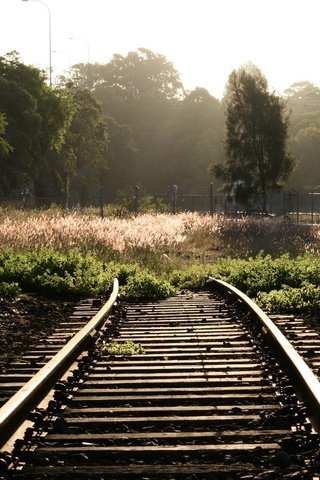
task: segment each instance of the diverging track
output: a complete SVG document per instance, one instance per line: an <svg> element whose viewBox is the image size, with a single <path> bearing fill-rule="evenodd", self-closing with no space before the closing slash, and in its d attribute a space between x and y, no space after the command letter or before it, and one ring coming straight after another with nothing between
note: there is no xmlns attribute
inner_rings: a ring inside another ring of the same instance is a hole
<svg viewBox="0 0 320 480"><path fill-rule="evenodd" d="M212 291L193 293L188 292L159 302L123 306L115 312L115 321L102 331L97 346L80 359L80 363L71 378L56 385L55 398L46 411L38 409L32 414L36 424L26 432L24 440L18 441L12 458L7 460L12 465L3 478L10 479L133 479L280 479L285 478L316 479L318 467L318 437L309 420L308 406L301 402L303 388L300 381L298 395L289 375L280 363L280 358L272 352L269 335L264 341L266 326L261 327L254 314L228 290L222 292L215 286ZM113 340L120 344L131 341L142 346L145 353L132 356L104 354L101 344ZM310 408L316 408L311 400Z"/></svg>

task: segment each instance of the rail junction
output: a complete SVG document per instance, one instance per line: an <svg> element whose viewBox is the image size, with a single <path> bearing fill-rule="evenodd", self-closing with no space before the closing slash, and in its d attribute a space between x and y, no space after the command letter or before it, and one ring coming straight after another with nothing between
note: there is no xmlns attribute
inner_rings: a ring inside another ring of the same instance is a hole
<svg viewBox="0 0 320 480"><path fill-rule="evenodd" d="M320 480L319 428L320 424L320 385L317 377L320 366L320 341L318 333L298 317L279 315L269 317L242 293L221 281L211 279L205 291L185 292L162 301L136 304L123 304L118 297L118 284L116 280L110 299L100 310L95 302L81 304L75 312L74 319L61 326L46 343L31 350L18 365L11 365L1 377L1 395L5 400L0 410L0 480L81 479L92 480L155 479L205 479L278 480L283 479ZM106 352L105 343L116 342L118 346L129 344L142 346L136 355ZM27 416L28 422L10 450L12 435ZM6 383L12 386L5 391ZM36 372L32 369L38 361Z"/></svg>

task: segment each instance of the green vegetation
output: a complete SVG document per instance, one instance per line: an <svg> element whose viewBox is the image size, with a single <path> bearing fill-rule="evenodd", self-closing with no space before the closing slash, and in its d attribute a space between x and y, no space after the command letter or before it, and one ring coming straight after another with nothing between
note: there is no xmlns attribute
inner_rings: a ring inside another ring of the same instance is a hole
<svg viewBox="0 0 320 480"><path fill-rule="evenodd" d="M17 283L14 283L0 282L0 303L6 301L15 299L20 295L21 291Z"/></svg>
<svg viewBox="0 0 320 480"><path fill-rule="evenodd" d="M293 83L282 99L268 91L267 80L254 65L231 72L223 101L216 100L203 88L186 91L173 65L163 55L141 48L124 56L117 54L105 65L73 65L68 74L55 88L48 87L44 73L36 68L22 64L16 52L0 57L0 202L9 208L0 208L0 302L9 301L26 292L71 298L89 295L109 294L115 277L119 278L121 293L128 301L155 300L169 296L183 288L205 288L210 276L224 279L248 294L269 311L320 312L320 289L319 230L316 226L295 225L289 220L299 203L304 212L310 212L316 197L310 196L320 183L320 170L318 156L320 141L320 89L308 82ZM215 196L224 181L225 192L231 193L229 203L236 199L246 207L266 212L271 204L265 196L285 183L297 196L284 201L287 219L263 216L229 218L225 215L199 215L190 213L166 214L172 201L172 185L177 184L180 192L191 194L207 191L210 181ZM296 215L298 222L314 220L314 203L311 213ZM105 216L103 220L91 206L84 211L84 207L103 204ZM249 201L254 193L263 198L261 206ZM40 205L63 205L64 210L54 206L48 211L36 209ZM289 149L297 159L297 168L287 180L294 163ZM143 215L132 216L130 212L138 205ZM150 196L154 192L166 193L163 200ZM209 177L210 170L217 177Z"/></svg>
<svg viewBox="0 0 320 480"><path fill-rule="evenodd" d="M3 287L0 291L8 297L12 296L15 291L17 295L20 291L59 296L80 296L104 294L111 291L114 277L118 277L124 296L131 300L143 299L148 300L153 300L166 297L173 294L176 290L164 278L156 276L143 270L138 265L109 262L105 262L90 254L83 254L73 249L63 253L44 248L37 252L16 252L12 249L4 249L0 251L0 282L3 282Z"/></svg>
<svg viewBox="0 0 320 480"><path fill-rule="evenodd" d="M161 278L157 278L153 275L144 272L140 272L135 275L130 277L127 283L122 291L123 295L130 301L135 301L141 299L157 300L158 299L165 298L175 293L174 287L167 281Z"/></svg>
<svg viewBox="0 0 320 480"><path fill-rule="evenodd" d="M125 263L104 260L90 253L82 253L75 248L63 253L49 248L44 248L36 252L17 252L12 249L4 249L0 251L0 299L11 299L23 292L64 297L76 297L90 295L106 294L111 291L114 277L119 279L121 295L128 301L148 300L153 301L169 296L182 289L193 289L206 288L209 276L225 280L246 293L257 301L260 306L270 311L292 311L311 312L320 311L320 257L308 253L292 258L288 253L274 258L270 255L262 254L244 259L225 257L213 262L186 261L157 264L154 269L142 266L137 263Z"/></svg>
<svg viewBox="0 0 320 480"><path fill-rule="evenodd" d="M300 287L296 288L284 285L280 290L272 290L269 292L258 292L257 301L261 307L272 312L291 312L296 313L298 312L319 313L320 309L320 287L314 285L308 282L304 282Z"/></svg>
<svg viewBox="0 0 320 480"><path fill-rule="evenodd" d="M122 356L141 355L145 354L145 351L141 344L138 344L132 341L128 340L124 343L119 343L115 341L108 343L103 341L100 347L100 352L104 355L118 355Z"/></svg>

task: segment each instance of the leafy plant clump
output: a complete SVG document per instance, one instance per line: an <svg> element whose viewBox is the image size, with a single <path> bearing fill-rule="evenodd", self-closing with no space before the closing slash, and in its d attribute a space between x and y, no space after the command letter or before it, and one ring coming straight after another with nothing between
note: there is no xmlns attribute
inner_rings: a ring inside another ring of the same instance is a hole
<svg viewBox="0 0 320 480"><path fill-rule="evenodd" d="M258 292L257 301L261 307L270 312L301 312L316 313L320 311L320 287L319 287L306 282L299 288L295 288L286 286L279 290L273 290L270 292Z"/></svg>
<svg viewBox="0 0 320 480"><path fill-rule="evenodd" d="M150 301L156 300L160 299L165 298L176 293L176 289L167 281L157 277L151 274L142 272L139 272L135 275L131 276L128 280L127 284L123 287L122 292L125 298L129 301L145 300Z"/></svg>
<svg viewBox="0 0 320 480"><path fill-rule="evenodd" d="M125 343L120 343L115 341L107 342L103 341L100 348L101 353L105 355L126 355L124 356L133 355L140 355L145 354L145 350L140 343L138 344L128 339Z"/></svg>
<svg viewBox="0 0 320 480"><path fill-rule="evenodd" d="M36 252L16 252L11 249L0 250L0 281L6 284L13 284L24 292L63 297L76 297L88 295L102 295L111 291L114 278L118 278L122 295L129 300L155 300L169 296L175 293L175 288L160 276L153 275L138 265L125 263L105 262L92 254L88 253L82 253L78 250L72 249L64 253L56 251L51 248L46 248ZM9 298L11 294L8 286L3 286L3 295Z"/></svg>
<svg viewBox="0 0 320 480"><path fill-rule="evenodd" d="M48 248L45 248L37 252L31 251L17 253L11 249L4 249L0 251L0 281L9 282L15 282L25 292L30 292L49 295L56 295L60 296L67 295L77 296L95 294L99 293L108 278L103 266L102 262L97 261L94 257L88 254L82 254L75 250L71 250L66 253L58 252Z"/></svg>
<svg viewBox="0 0 320 480"><path fill-rule="evenodd" d="M0 282L0 303L6 300L13 300L17 298L21 294L21 290L19 287L17 283L14 283Z"/></svg>

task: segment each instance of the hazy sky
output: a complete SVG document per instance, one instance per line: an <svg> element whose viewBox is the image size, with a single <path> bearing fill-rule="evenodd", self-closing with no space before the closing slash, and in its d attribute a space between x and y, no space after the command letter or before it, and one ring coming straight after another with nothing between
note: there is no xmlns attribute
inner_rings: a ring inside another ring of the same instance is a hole
<svg viewBox="0 0 320 480"><path fill-rule="evenodd" d="M308 80L320 85L320 0L43 0L44 5L38 0L0 0L0 55L16 49L20 54L23 62L45 69L49 67L49 18L47 6L51 14L52 63L53 77L67 70L73 64L86 61L107 63L115 52L123 55L142 47L166 56L178 71L185 88L190 90L198 86L206 88L214 96L220 98L231 70L251 61L256 64L267 78L270 87L279 93L296 81Z"/></svg>

